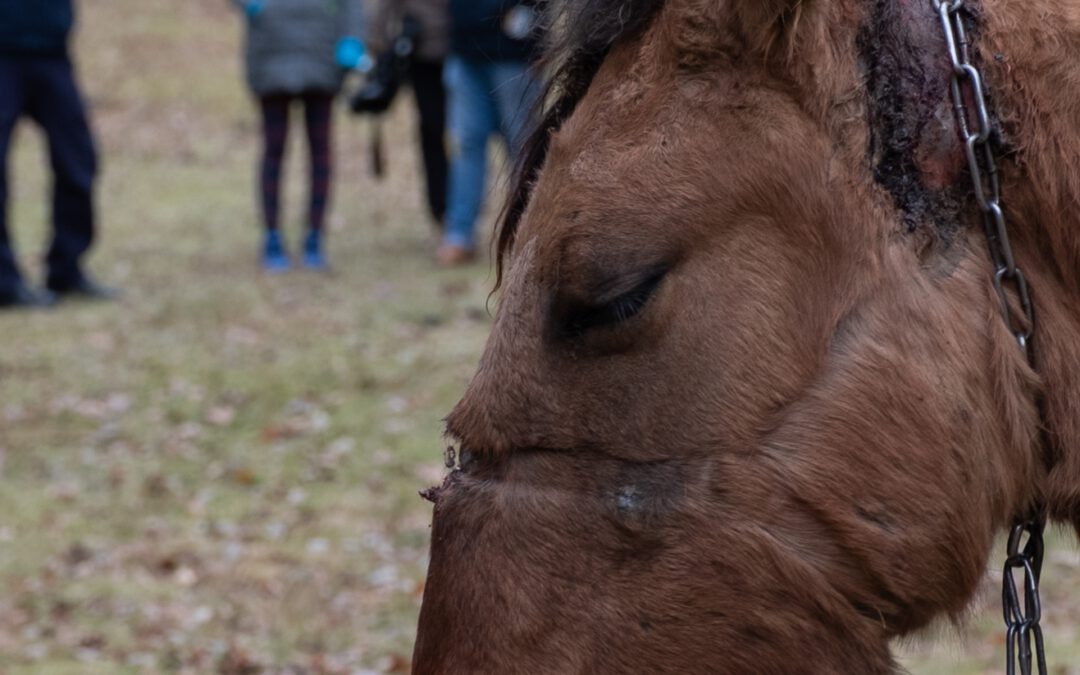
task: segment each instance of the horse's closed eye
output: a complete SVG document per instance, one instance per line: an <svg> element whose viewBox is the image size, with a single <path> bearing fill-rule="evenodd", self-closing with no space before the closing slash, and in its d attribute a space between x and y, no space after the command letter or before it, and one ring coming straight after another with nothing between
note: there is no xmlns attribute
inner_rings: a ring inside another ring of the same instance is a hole
<svg viewBox="0 0 1080 675"><path fill-rule="evenodd" d="M562 321L562 332L567 337L577 337L597 328L610 327L627 321L640 313L654 295L668 269L662 268L652 272L634 287L610 300L593 305L581 305L569 308Z"/></svg>

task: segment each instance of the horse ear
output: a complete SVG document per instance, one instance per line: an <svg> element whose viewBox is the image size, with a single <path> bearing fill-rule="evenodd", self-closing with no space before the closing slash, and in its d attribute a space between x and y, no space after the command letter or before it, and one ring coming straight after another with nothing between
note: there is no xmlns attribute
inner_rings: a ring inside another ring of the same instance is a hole
<svg viewBox="0 0 1080 675"><path fill-rule="evenodd" d="M800 16L805 0L739 0L736 11L737 13L740 31L746 39L764 51L768 51L780 37L792 34Z"/></svg>

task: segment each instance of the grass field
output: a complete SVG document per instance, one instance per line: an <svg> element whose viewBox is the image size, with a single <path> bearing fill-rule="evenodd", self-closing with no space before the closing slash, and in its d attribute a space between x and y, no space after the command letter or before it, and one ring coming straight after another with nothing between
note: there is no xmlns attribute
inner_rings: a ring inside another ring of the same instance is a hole
<svg viewBox="0 0 1080 675"><path fill-rule="evenodd" d="M321 675L406 672L425 568L430 510L416 492L442 477L441 422L471 374L490 324L488 265L438 272L431 267L432 230L421 207L409 110L398 109L389 121L390 176L374 182L366 166L367 126L342 114L337 119L337 193L330 223L332 276L298 273L270 279L256 273L254 197L255 119L239 71L239 23L224 0L161 2L84 2L77 52L103 155L100 209L102 236L90 266L103 281L124 287L122 302L0 316L0 671L3 675L90 673L308 673ZM1000 673L1002 641L992 579L967 626L900 647L913 673ZM1046 576L1047 633L1056 674L1080 673L1080 635L1080 557L1067 537L1053 541ZM25 267L36 280L47 234L42 144L30 127L22 127L10 163L14 179L11 215ZM288 231L295 244L302 203L303 148L292 145Z"/></svg>

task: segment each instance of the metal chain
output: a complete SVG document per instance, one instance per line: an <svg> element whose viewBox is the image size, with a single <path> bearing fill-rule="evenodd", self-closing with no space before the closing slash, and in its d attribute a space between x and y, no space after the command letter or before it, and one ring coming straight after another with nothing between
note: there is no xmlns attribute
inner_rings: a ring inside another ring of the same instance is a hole
<svg viewBox="0 0 1080 675"><path fill-rule="evenodd" d="M964 23L964 0L931 0L940 17L944 30L948 53L952 66L951 93L977 202L983 214L985 231L995 272L993 279L1006 323L1026 356L1030 359L1029 343L1034 329L1033 307L1025 275L1015 261L1001 204L1000 180L994 154L995 131L991 123L980 72L970 61L970 48ZM1018 316L1008 298L1006 286L1012 287L1019 301L1023 316ZM974 121L968 109L966 93L974 107Z"/></svg>
<svg viewBox="0 0 1080 675"><path fill-rule="evenodd" d="M944 31L948 55L952 66L951 95L973 185L976 200L983 216L985 232L994 269L993 282L1005 321L1029 363L1033 366L1030 343L1034 328L1033 306L1026 278L1016 263L1010 242L1001 201L1000 179L994 155L995 130L992 125L980 71L971 61L971 52L965 24L969 17L962 0L930 0L939 17ZM1043 537L1044 521L1037 517L1018 521L1011 529L1003 573L1002 601L1007 634L1007 675L1032 675L1033 658L1039 675L1047 674L1043 637L1040 625L1041 611L1039 584L1044 550ZM1013 290L1018 300L1021 313L1015 312L1006 288ZM1022 595L1013 574L1022 570L1023 582Z"/></svg>
<svg viewBox="0 0 1080 675"><path fill-rule="evenodd" d="M1004 618L1007 629L1007 675L1015 675L1018 663L1021 675L1030 675L1032 671L1032 642L1034 642L1037 673L1044 675L1048 672L1045 658L1043 634L1039 623L1041 618L1041 604L1038 587L1043 559L1044 546L1042 536L1044 523L1037 519L1015 523L1010 533L1007 549L1008 555L1004 566L1002 598ZM1022 571L1023 581L1022 597L1016 582L1015 571ZM1020 545L1026 534L1027 540L1022 549Z"/></svg>

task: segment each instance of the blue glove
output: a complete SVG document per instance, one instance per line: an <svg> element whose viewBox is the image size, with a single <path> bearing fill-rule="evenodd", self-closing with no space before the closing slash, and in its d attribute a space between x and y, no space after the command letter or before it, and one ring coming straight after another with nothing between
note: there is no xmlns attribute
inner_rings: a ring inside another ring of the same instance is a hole
<svg viewBox="0 0 1080 675"><path fill-rule="evenodd" d="M245 13L249 21L255 20L263 11L265 6L263 0L248 0L244 6Z"/></svg>
<svg viewBox="0 0 1080 675"><path fill-rule="evenodd" d="M347 36L339 40L336 47L336 61L342 68L351 70L358 68L365 59L366 55L366 50L364 44L356 37Z"/></svg>

